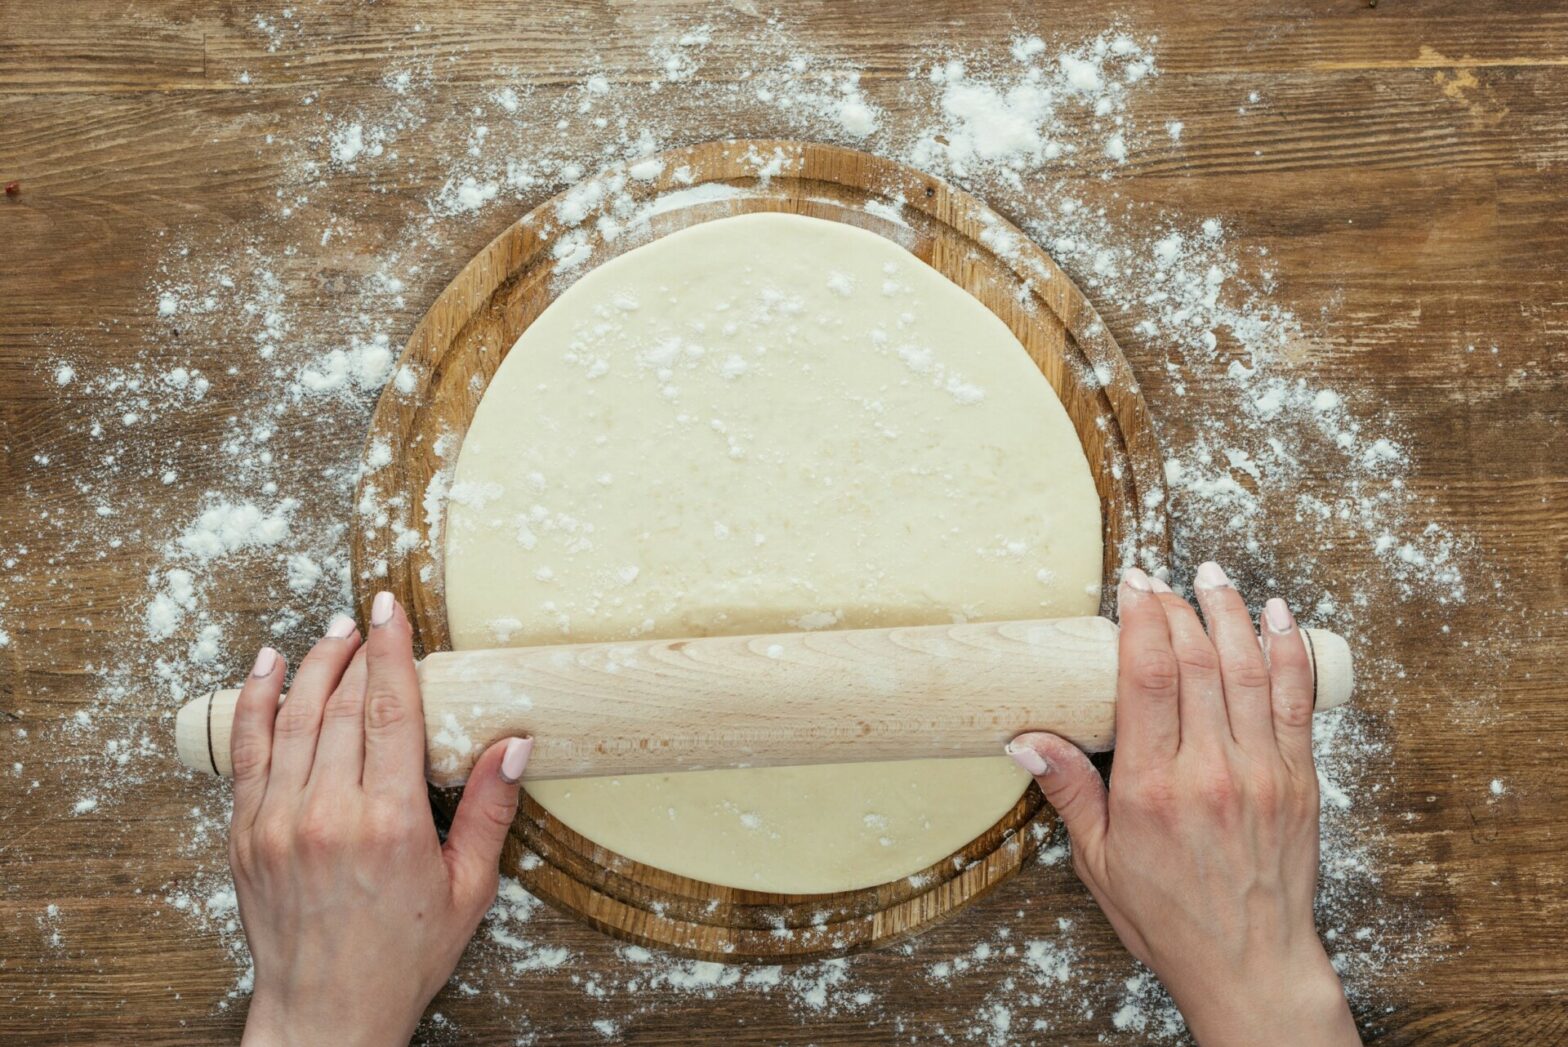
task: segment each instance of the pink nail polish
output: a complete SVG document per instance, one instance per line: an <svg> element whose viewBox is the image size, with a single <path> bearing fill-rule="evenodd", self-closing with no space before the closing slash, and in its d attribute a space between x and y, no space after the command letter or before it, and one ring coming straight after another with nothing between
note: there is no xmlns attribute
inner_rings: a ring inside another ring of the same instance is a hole
<svg viewBox="0 0 1568 1047"><path fill-rule="evenodd" d="M270 676L277 664L278 654L275 650L269 647L263 647L259 651L254 663L251 675L258 678L264 678Z"/></svg>
<svg viewBox="0 0 1568 1047"><path fill-rule="evenodd" d="M509 784L516 784L522 777L533 748L533 739L529 737L510 739L504 752L499 773L501 778Z"/></svg>
<svg viewBox="0 0 1568 1047"><path fill-rule="evenodd" d="M1208 561L1199 566L1195 578L1195 585L1198 589L1211 590L1233 587L1230 580L1224 571L1216 562Z"/></svg>
<svg viewBox="0 0 1568 1047"><path fill-rule="evenodd" d="M1030 774L1037 777L1049 773L1050 765L1036 750L1029 746L1014 742L1008 744L1005 748L1005 752L1011 757L1018 766Z"/></svg>
<svg viewBox="0 0 1568 1047"><path fill-rule="evenodd" d="M1133 590L1140 592L1151 592L1152 588L1149 576L1142 570L1136 567L1129 567L1123 572L1122 583Z"/></svg>
<svg viewBox="0 0 1568 1047"><path fill-rule="evenodd" d="M355 621L350 617L343 614L338 614L332 620L325 634L327 638L343 639L351 636L355 629Z"/></svg>
<svg viewBox="0 0 1568 1047"><path fill-rule="evenodd" d="M1158 594L1167 594L1173 592L1172 588L1165 582L1156 576L1150 576L1150 583L1153 591Z"/></svg>
<svg viewBox="0 0 1568 1047"><path fill-rule="evenodd" d="M394 596L390 592L384 591L377 594L373 601L371 613L371 626L376 627L383 626L392 620L395 603Z"/></svg>
<svg viewBox="0 0 1568 1047"><path fill-rule="evenodd" d="M1275 597L1266 601L1264 609L1264 616L1265 622L1271 632L1280 635L1288 635L1295 627L1295 620L1286 603L1283 599Z"/></svg>

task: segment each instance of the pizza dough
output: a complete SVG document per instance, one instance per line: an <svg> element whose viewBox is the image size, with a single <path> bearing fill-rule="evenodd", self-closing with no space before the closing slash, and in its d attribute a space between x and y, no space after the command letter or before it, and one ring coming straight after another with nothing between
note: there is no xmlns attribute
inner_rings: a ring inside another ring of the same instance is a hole
<svg viewBox="0 0 1568 1047"><path fill-rule="evenodd" d="M629 252L580 278L524 332L494 377L467 432L449 489L445 570L447 610L455 648L937 623L955 620L1094 614L1099 606L1102 521L1094 482L1071 422L1048 382L1006 326L969 294L886 238L842 224L783 214L752 214L700 224ZM533 797L567 825L610 850L662 869L722 885L789 893L839 892L909 876L950 854L989 827L1016 802L1029 780L1001 755L995 758L697 772L526 784Z"/></svg>

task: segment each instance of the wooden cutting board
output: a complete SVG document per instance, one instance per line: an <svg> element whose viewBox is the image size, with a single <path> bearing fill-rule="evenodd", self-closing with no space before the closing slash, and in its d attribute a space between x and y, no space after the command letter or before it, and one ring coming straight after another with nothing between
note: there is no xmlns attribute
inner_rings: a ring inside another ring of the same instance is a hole
<svg viewBox="0 0 1568 1047"><path fill-rule="evenodd" d="M356 504L368 493L401 505L386 521L357 518L351 539L355 593L364 615L374 592L390 588L409 610L421 652L449 647L440 559L430 552L423 499L465 433L489 381L523 330L578 276L605 261L661 236L704 221L755 211L783 211L852 224L897 242L968 291L1008 324L1060 396L1080 436L1100 493L1104 523L1106 612L1125 553L1132 551L1148 567L1166 563L1170 552L1161 454L1129 365L1092 307L1044 251L974 197L909 167L846 148L794 141L729 140L662 153L655 178L632 178L624 164L595 176L619 188L569 230L557 222L559 195L514 223L474 258L439 296L410 338L399 362L416 381L389 384L374 412L365 448L382 441L393 450L392 462L372 468L368 454ZM989 892L1029 861L1055 821L1033 787L1012 810L980 837L918 875L873 888L833 895L790 896L723 887L670 874L607 851L568 828L526 797L502 859L503 872L549 903L625 940L709 960L779 962L841 954L902 939ZM608 241L595 228L619 194L621 232ZM409 552L396 552L400 527L417 529L421 542ZM435 792L436 810L449 817L457 796ZM582 261L558 272L563 241ZM643 220L626 223L626 196Z"/></svg>

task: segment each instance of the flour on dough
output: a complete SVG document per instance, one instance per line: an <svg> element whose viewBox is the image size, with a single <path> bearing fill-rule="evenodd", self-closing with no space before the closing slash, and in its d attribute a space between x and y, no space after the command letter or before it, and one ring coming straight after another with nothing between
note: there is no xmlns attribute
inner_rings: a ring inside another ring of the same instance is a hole
<svg viewBox="0 0 1568 1047"><path fill-rule="evenodd" d="M975 299L893 242L847 225L790 215L754 214L700 224L640 247L583 276L525 331L493 378L462 446L448 508L445 590L455 648L881 626L1096 613L1100 602L1101 520L1095 485L1072 425L1050 385L1006 326ZM984 831L1017 801L1028 781L1006 758L716 771L527 784L543 807L594 842L646 864L717 884L788 893L836 892L887 882L927 868Z"/></svg>

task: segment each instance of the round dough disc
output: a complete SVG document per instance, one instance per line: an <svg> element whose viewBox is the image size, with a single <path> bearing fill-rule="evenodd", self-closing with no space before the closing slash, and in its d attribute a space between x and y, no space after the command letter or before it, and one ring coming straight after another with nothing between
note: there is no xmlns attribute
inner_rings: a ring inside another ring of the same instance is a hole
<svg viewBox="0 0 1568 1047"><path fill-rule="evenodd" d="M524 332L491 381L463 444L448 495L445 578L448 617L455 648L881 626L1091 614L1099 607L1101 520L1096 488L1074 428L1053 389L1005 324L965 291L889 240L844 224L784 214L749 214L697 225L628 252L581 277ZM1029 780L1001 755L995 758L699 772L524 784L534 798L561 821L603 847L652 866L716 884L782 893L836 893L913 875L982 834L1016 802Z"/></svg>

